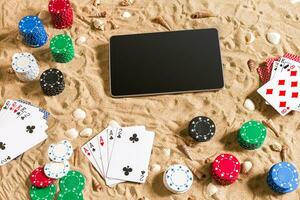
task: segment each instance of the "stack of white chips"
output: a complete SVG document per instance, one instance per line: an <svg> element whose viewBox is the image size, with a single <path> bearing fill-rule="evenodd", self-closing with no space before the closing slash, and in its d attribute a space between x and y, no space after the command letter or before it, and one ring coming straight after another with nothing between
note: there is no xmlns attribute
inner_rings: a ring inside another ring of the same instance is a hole
<svg viewBox="0 0 300 200"><path fill-rule="evenodd" d="M12 67L16 74L18 78L22 81L32 81L36 79L38 77L39 73L39 67L36 60L32 54L24 52L20 53L15 53L12 58Z"/></svg>

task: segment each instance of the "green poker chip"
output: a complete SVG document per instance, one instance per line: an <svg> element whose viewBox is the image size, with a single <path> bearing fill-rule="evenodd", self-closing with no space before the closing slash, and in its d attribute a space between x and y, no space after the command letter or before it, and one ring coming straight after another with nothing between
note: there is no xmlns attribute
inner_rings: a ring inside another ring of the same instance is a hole
<svg viewBox="0 0 300 200"><path fill-rule="evenodd" d="M53 184L45 188L40 188L33 186L31 186L29 194L30 194L31 200L53 200L55 196L56 192L56 186Z"/></svg>
<svg viewBox="0 0 300 200"><path fill-rule="evenodd" d="M239 143L241 147L251 150L256 149L262 146L266 137L267 128L260 122L253 120L252 120L243 124L239 131L237 138L238 142Z"/></svg>
<svg viewBox="0 0 300 200"><path fill-rule="evenodd" d="M50 42L50 47L51 53L53 57L56 62L65 63L71 61L74 57L75 55L74 48L71 37L67 35L63 34L60 34L53 37Z"/></svg>
<svg viewBox="0 0 300 200"><path fill-rule="evenodd" d="M84 199L83 196L82 192L76 193L77 192L67 191L63 191L61 192L60 192L57 198L57 200L82 200Z"/></svg>
<svg viewBox="0 0 300 200"><path fill-rule="evenodd" d="M84 175L81 172L73 170L70 170L67 175L60 179L59 184L61 192L62 191L66 191L75 192L79 193L84 189L86 180L85 179Z"/></svg>

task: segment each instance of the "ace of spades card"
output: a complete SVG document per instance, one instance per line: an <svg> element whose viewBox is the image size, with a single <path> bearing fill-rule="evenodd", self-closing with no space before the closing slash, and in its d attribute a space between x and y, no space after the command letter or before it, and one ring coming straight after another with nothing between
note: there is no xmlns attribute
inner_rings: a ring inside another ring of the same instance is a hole
<svg viewBox="0 0 300 200"><path fill-rule="evenodd" d="M300 78L300 74L299 68L293 65L289 68L278 75L270 81L257 90L260 95L263 96L266 101L277 111L283 116L284 116L294 109L296 109L299 105L300 99L299 90Z"/></svg>
<svg viewBox="0 0 300 200"><path fill-rule="evenodd" d="M144 183L148 174L148 166L151 154L154 137L154 132L136 129L136 128L129 127L127 128L121 128L120 132L115 139L115 142L107 174L108 177L116 179L134 182Z"/></svg>

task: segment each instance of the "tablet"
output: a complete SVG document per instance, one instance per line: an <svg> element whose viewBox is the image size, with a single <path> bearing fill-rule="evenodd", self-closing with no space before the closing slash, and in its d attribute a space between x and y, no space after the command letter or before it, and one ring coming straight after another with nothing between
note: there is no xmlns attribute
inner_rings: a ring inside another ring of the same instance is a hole
<svg viewBox="0 0 300 200"><path fill-rule="evenodd" d="M110 39L109 49L110 53L109 57L110 89L111 95L115 97L138 96L177 93L215 90L223 88L224 84L221 58L218 33L217 29L199 29L197 30L190 30L152 33L112 36Z"/></svg>

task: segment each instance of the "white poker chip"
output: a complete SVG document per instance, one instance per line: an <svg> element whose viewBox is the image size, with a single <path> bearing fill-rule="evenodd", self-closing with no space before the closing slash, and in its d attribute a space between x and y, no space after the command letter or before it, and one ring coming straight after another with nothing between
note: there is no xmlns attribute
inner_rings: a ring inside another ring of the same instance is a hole
<svg viewBox="0 0 300 200"><path fill-rule="evenodd" d="M59 179L65 176L66 176L70 169L70 165L68 161L63 161L65 162L51 162L46 164L44 168L44 172L47 177L55 179Z"/></svg>
<svg viewBox="0 0 300 200"><path fill-rule="evenodd" d="M67 160L71 157L73 152L73 148L70 142L66 140L63 140L56 144L51 144L48 149L48 155L51 160L57 162L62 162Z"/></svg>
<svg viewBox="0 0 300 200"><path fill-rule="evenodd" d="M36 60L32 54L24 52L20 53L15 53L12 58L12 67L16 74L18 78L22 81L30 81L34 80L38 77L39 73L39 67Z"/></svg>
<svg viewBox="0 0 300 200"><path fill-rule="evenodd" d="M193 175L189 168L183 165L179 164L174 164L176 165L171 165L165 172L163 177L163 181L166 188L170 191L174 193L183 193L189 190L192 185L193 181Z"/></svg>

